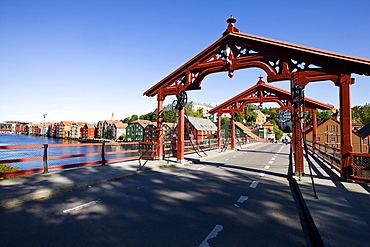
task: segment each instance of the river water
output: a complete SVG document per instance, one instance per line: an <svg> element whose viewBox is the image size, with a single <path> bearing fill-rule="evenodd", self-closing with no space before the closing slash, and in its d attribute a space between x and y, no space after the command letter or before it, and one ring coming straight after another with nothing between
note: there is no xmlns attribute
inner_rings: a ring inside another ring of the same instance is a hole
<svg viewBox="0 0 370 247"><path fill-rule="evenodd" d="M35 136L24 135L12 134L0 134L0 146L19 145L30 145L51 144L62 144L79 143L78 141L74 140L59 139L55 138L51 138Z"/></svg>
<svg viewBox="0 0 370 247"><path fill-rule="evenodd" d="M47 147L48 167L96 161L100 161L102 149L101 144L96 146L51 147ZM47 144L75 144L80 142L74 140L69 140L34 136L11 134L0 134L0 146L36 145ZM0 163L6 163L6 160L15 159L24 159L38 157L43 157L44 152L44 148L23 148L21 149L0 149L0 160L4 161ZM43 168L43 163L42 159L37 161L13 162L8 164L12 166L17 166L22 170L28 169ZM59 159L50 159L50 157L55 156L83 154L88 154L91 153L98 153L99 155L83 157L79 157ZM109 159L120 158L129 156L129 154L122 153L124 154L106 154L104 159ZM120 145L116 146L106 146L105 152L115 151L119 151L123 149Z"/></svg>

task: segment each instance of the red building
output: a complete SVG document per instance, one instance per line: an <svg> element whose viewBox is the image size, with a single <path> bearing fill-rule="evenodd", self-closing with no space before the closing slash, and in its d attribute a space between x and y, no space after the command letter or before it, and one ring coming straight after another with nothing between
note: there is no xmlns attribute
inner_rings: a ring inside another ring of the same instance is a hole
<svg viewBox="0 0 370 247"><path fill-rule="evenodd" d="M87 123L80 129L81 133L81 138L95 138L95 134L96 132L95 125L93 124L89 124Z"/></svg>

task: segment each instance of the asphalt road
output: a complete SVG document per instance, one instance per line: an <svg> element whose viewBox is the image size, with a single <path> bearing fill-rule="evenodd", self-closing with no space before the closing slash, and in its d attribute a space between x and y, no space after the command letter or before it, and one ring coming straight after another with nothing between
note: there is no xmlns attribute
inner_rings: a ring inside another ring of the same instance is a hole
<svg viewBox="0 0 370 247"><path fill-rule="evenodd" d="M18 207L0 210L1 246L161 246L202 246L310 246L287 180L289 146L278 144L264 144L252 148L218 156L205 162L179 168L170 168L146 173L121 180L107 183L43 200L26 203Z"/></svg>

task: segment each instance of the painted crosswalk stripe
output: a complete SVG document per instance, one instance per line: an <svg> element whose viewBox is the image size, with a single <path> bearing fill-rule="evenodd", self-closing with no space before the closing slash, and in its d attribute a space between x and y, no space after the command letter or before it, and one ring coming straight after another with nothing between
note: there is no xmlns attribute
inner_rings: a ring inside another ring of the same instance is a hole
<svg viewBox="0 0 370 247"><path fill-rule="evenodd" d="M239 203L243 203L244 201L248 200L249 197L247 196L240 196L240 197L237 202Z"/></svg>
<svg viewBox="0 0 370 247"><path fill-rule="evenodd" d="M265 172L260 172L259 175L261 177L265 176Z"/></svg>
<svg viewBox="0 0 370 247"><path fill-rule="evenodd" d="M271 158L271 160L275 160L275 158Z"/></svg>
<svg viewBox="0 0 370 247"><path fill-rule="evenodd" d="M253 181L250 186L252 188L256 188L259 182L257 181Z"/></svg>
<svg viewBox="0 0 370 247"><path fill-rule="evenodd" d="M217 237L218 233L222 230L223 230L223 226L221 225L216 225L213 229L203 241L199 246L200 247L208 247L210 246L208 242L207 242L209 239Z"/></svg>
<svg viewBox="0 0 370 247"><path fill-rule="evenodd" d="M269 161L268 164L272 164L273 162L274 161Z"/></svg>
<svg viewBox="0 0 370 247"><path fill-rule="evenodd" d="M269 166L265 166L264 169L269 169L271 167Z"/></svg>
<svg viewBox="0 0 370 247"><path fill-rule="evenodd" d="M71 211L77 210L88 207L92 206L100 202L102 200L99 200L101 199L97 200L87 203L81 205L65 210L63 210L63 213L67 213Z"/></svg>

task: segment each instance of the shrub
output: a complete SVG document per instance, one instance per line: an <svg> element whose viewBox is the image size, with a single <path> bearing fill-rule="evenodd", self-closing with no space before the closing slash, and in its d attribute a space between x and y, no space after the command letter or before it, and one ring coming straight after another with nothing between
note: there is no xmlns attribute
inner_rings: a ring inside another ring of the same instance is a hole
<svg viewBox="0 0 370 247"><path fill-rule="evenodd" d="M7 164L3 163L4 164L0 164L0 173L8 172L17 171L19 170L19 166L11 166ZM2 179L6 179L4 177L0 177L0 181ZM6 178L10 178L12 177L8 177Z"/></svg>

